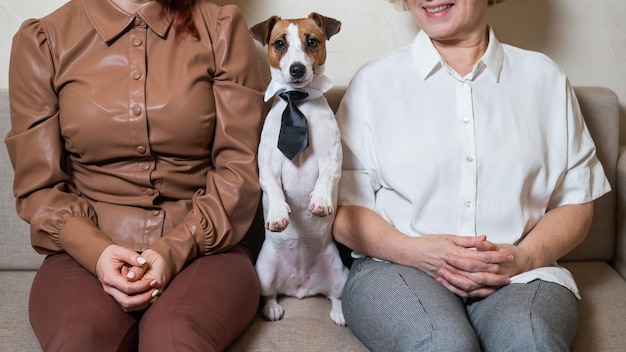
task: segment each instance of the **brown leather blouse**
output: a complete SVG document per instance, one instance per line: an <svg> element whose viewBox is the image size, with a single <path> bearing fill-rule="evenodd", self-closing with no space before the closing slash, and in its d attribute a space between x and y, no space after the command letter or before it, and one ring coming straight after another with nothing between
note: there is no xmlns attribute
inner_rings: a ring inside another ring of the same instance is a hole
<svg viewBox="0 0 626 352"><path fill-rule="evenodd" d="M264 109L262 93L263 87L254 45L243 17L235 6L222 7L200 0L193 13L200 40L187 36L177 36L168 16L158 2L153 1L135 14L128 14L108 0L71 0L55 12L39 20L27 20L14 37L10 62L9 83L12 129L5 139L15 172L14 190L19 215L30 223L32 245L40 253L49 254L65 251L93 273L99 256L106 246L116 243L138 251L152 248L167 260L173 273L198 256L227 250L241 239L250 225L260 197L256 155Z"/></svg>

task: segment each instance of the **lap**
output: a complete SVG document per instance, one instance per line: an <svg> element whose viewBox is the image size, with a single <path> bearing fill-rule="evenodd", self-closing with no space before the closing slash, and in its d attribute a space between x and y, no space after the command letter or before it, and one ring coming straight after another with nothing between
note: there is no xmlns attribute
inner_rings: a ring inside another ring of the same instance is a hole
<svg viewBox="0 0 626 352"><path fill-rule="evenodd" d="M89 346L92 351L94 346L100 346L100 351L127 350L137 350L138 343L152 349L151 343L160 344L156 350L161 350L165 344L175 345L182 338L191 344L200 343L206 351L223 349L241 333L252 319L258 307L259 289L253 265L247 251L240 245L227 252L196 259L175 276L156 302L143 312L130 314L123 311L115 300L104 292L98 279L66 254L59 254L48 257L43 263L33 283L29 307L31 324L45 350L59 350L60 344L70 344L77 349L81 346Z"/></svg>
<svg viewBox="0 0 626 352"><path fill-rule="evenodd" d="M484 351L567 351L574 340L578 319L578 300L570 290L556 283L536 280L526 284L511 284L500 289L486 298L468 303L468 316L481 341L481 345Z"/></svg>
<svg viewBox="0 0 626 352"><path fill-rule="evenodd" d="M419 351L424 350L467 351L478 350L478 343L467 319L463 301L422 271L399 265L377 261L370 258L365 258L354 262L343 294L342 303L345 317L349 328L373 351Z"/></svg>
<svg viewBox="0 0 626 352"><path fill-rule="evenodd" d="M461 351L481 350L490 351L530 351L534 350L557 351L567 350L574 338L577 320L577 299L567 288L553 283L537 280L527 284L512 284L504 287L484 299L466 302L446 289L433 278L420 270L391 263L379 262L368 257L354 262L344 290L343 299L344 315L350 329L373 351L393 350L404 351L432 350Z"/></svg>
<svg viewBox="0 0 626 352"><path fill-rule="evenodd" d="M196 350L208 351L215 350L223 350L242 333L255 316L258 306L260 294L258 282L250 257L243 248L238 247L234 251L202 257L193 262L174 278L158 299L145 313L140 324L140 337L146 335L158 336L156 338L140 339L141 350L185 350L178 345L181 341L187 344L195 340Z"/></svg>

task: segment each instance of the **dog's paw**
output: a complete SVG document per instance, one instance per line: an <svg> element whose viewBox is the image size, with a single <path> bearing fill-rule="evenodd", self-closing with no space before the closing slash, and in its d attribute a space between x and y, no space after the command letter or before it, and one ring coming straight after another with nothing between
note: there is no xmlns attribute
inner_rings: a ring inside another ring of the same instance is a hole
<svg viewBox="0 0 626 352"><path fill-rule="evenodd" d="M268 212L267 218L265 224L265 228L273 232L280 232L284 230L288 226L289 222L289 217L290 207L285 203L284 207L272 207Z"/></svg>
<svg viewBox="0 0 626 352"><path fill-rule="evenodd" d="M284 310L277 302L273 301L268 301L265 305L262 310L262 313L265 318L270 321L277 321L282 319L284 315Z"/></svg>
<svg viewBox="0 0 626 352"><path fill-rule="evenodd" d="M347 326L342 310L341 300L337 298L333 298L331 297L330 299L332 304L330 313L330 317L331 319L336 325L345 327L346 326Z"/></svg>
<svg viewBox="0 0 626 352"><path fill-rule="evenodd" d="M314 215L322 217L330 215L334 213L334 208L330 197L322 196L318 196L312 193L310 197L309 209Z"/></svg>

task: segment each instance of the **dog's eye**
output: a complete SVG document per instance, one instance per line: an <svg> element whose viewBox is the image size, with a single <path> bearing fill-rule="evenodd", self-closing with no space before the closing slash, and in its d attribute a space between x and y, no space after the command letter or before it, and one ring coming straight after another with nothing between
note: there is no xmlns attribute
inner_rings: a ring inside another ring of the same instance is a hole
<svg viewBox="0 0 626 352"><path fill-rule="evenodd" d="M277 50L284 50L286 47L286 43L282 38L278 38L280 39L275 40L273 44L273 47Z"/></svg>
<svg viewBox="0 0 626 352"><path fill-rule="evenodd" d="M319 45L319 41L318 39L313 37L309 37L307 40L307 47L310 49L314 49L318 47Z"/></svg>

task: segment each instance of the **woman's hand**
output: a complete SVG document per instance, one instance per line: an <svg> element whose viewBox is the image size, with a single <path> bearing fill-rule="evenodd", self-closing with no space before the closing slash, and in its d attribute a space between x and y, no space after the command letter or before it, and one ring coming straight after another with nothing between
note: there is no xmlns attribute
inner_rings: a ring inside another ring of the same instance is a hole
<svg viewBox="0 0 626 352"><path fill-rule="evenodd" d="M158 296L167 285L171 277L168 267L162 257L152 250L146 250L140 255L133 251L118 245L110 245L101 254L96 266L96 272L105 292L113 297L125 311L138 311L147 308Z"/></svg>
<svg viewBox="0 0 626 352"><path fill-rule="evenodd" d="M438 273L437 280L452 292L462 297L478 298L487 296L494 292L501 287L510 283L510 277L528 269L523 266L527 263L526 254L523 250L516 246L508 244L497 244L487 241L485 236L479 236L483 240L476 243L473 253L467 256L453 253L447 253L442 257L446 265L442 266Z"/></svg>
<svg viewBox="0 0 626 352"><path fill-rule="evenodd" d="M150 285L150 281L137 278L130 280L128 276L129 270L129 266L136 267L142 267L146 266L147 260L134 251L118 245L109 245L101 254L96 265L96 273L98 278L102 284L104 291L113 297L121 306L126 311L136 311L144 309L149 306L153 290Z"/></svg>
<svg viewBox="0 0 626 352"><path fill-rule="evenodd" d="M165 288L171 279L172 275L170 272L169 267L161 255L151 249L147 249L140 255L146 259L146 265L132 266L129 270L127 275L128 279L132 281L136 280L149 282L150 287L152 290L152 301L156 300L158 296Z"/></svg>

